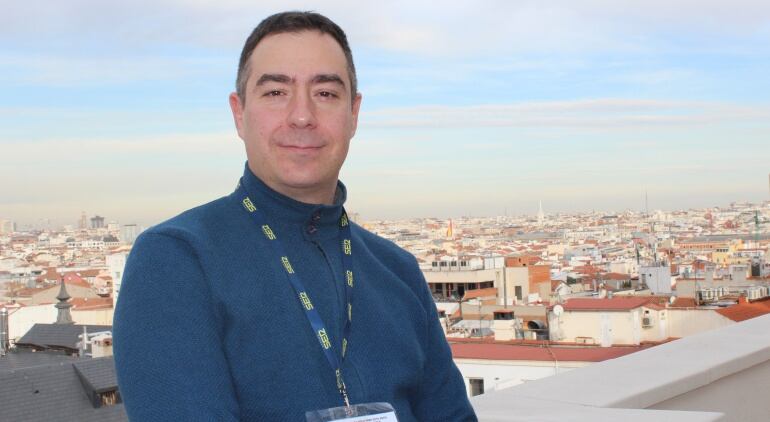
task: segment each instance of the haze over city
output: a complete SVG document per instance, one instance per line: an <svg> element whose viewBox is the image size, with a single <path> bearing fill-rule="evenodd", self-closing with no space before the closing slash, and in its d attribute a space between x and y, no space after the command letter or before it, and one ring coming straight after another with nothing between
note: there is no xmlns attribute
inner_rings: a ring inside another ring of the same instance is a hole
<svg viewBox="0 0 770 422"><path fill-rule="evenodd" d="M351 193L348 208L365 218L448 217L463 215L536 214L539 200L547 213L566 211L644 209L646 192L650 209L680 209L768 199L770 112L770 4L760 1L596 2L443 2L440 8L430 3L400 2L373 5L338 1L195 2L158 1L111 5L90 0L38 5L5 1L0 28L0 216L24 224L50 218L57 224L73 224L84 211L121 221L153 224L191 207L229 193L241 172L245 156L227 105L244 36L267 14L284 9L314 9L338 21L349 33L364 99L358 131L341 177Z"/></svg>

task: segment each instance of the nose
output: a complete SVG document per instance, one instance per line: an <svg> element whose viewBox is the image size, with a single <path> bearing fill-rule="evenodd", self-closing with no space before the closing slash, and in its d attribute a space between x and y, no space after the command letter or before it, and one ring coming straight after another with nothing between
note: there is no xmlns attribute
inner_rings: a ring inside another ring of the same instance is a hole
<svg viewBox="0 0 770 422"><path fill-rule="evenodd" d="M291 127L296 128L311 128L316 126L315 105L313 102L309 93L303 90L299 90L292 98L289 104L288 122Z"/></svg>

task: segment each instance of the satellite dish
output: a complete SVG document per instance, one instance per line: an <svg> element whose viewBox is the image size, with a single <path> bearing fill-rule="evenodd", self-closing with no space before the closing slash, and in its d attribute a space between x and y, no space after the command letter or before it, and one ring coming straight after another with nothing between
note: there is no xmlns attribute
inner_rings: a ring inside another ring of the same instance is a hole
<svg viewBox="0 0 770 422"><path fill-rule="evenodd" d="M677 297L672 295L669 300L669 303L672 304L676 301Z"/></svg>
<svg viewBox="0 0 770 422"><path fill-rule="evenodd" d="M564 309L562 305L558 305L558 304L553 307L553 313L558 317L562 315L564 311Z"/></svg>

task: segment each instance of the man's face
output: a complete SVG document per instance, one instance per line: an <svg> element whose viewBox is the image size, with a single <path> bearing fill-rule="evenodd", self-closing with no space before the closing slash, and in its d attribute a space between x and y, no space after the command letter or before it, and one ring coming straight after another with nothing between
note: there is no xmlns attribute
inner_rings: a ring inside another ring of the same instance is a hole
<svg viewBox="0 0 770 422"><path fill-rule="evenodd" d="M361 97L351 98L350 83L347 71L347 62L341 47L331 36L317 31L304 31L296 33L283 33L270 35L261 40L250 57L250 72L246 84L245 103L241 103L235 93L230 95L230 102L239 136L244 141L250 169L264 182L273 189L305 202L326 202L333 195L339 172L347 154L350 140L355 133Z"/></svg>

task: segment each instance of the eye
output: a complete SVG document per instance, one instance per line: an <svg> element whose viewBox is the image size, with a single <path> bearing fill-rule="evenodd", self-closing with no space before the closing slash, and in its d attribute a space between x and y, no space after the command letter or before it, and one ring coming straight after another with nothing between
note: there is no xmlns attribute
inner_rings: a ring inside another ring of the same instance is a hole
<svg viewBox="0 0 770 422"><path fill-rule="evenodd" d="M268 91L262 96L269 97L275 97L283 95L283 92L279 90L270 90L272 91Z"/></svg>
<svg viewBox="0 0 770 422"><path fill-rule="evenodd" d="M321 91L317 94L320 96L324 98L337 98L337 94L333 92L329 91Z"/></svg>

